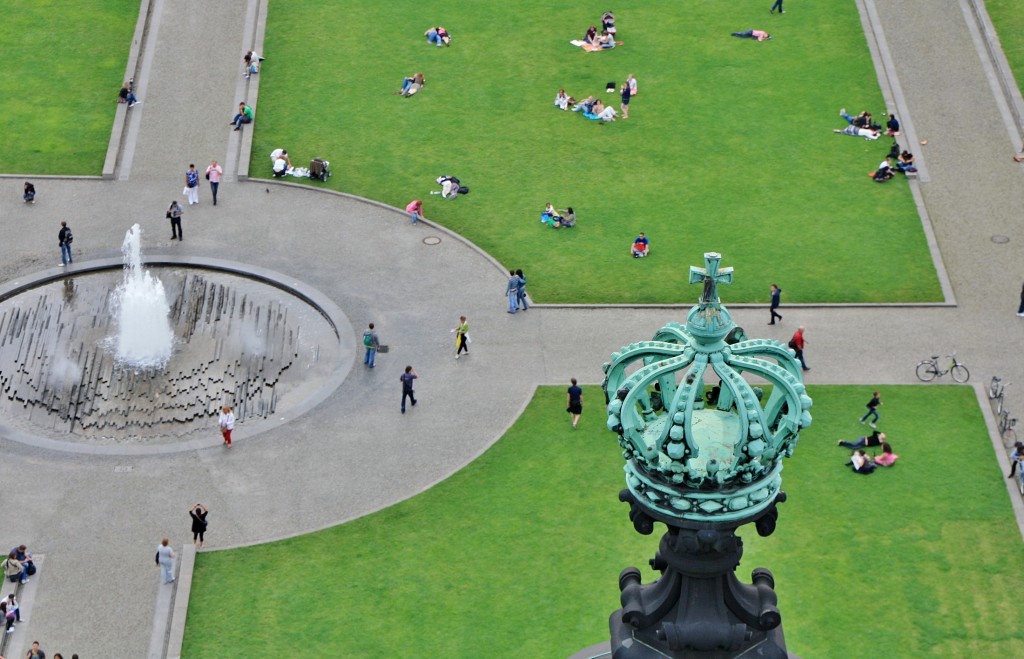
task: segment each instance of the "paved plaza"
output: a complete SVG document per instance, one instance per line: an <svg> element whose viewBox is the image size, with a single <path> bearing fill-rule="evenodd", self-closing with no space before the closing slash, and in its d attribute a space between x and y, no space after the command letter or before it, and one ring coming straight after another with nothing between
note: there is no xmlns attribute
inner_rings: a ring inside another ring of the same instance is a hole
<svg viewBox="0 0 1024 659"><path fill-rule="evenodd" d="M253 46L267 0L223 0L217 3L153 0L136 74L143 104L129 111L113 179L36 178L37 204L20 203L21 178L0 178L0 222L5 238L0 283L58 267L56 237L61 219L73 226L76 262L117 257L126 228L141 223L146 257L219 258L273 270L317 289L339 305L358 335L372 321L391 352L379 356L376 370L363 369L357 336L342 337L357 358L343 384L317 408L254 437L238 426L234 450L223 450L213 422L207 447L185 451L123 456L46 448L1 437L0 477L6 497L0 520L8 544L23 542L45 556L45 567L34 579L29 623L20 625L8 656L21 656L33 638L44 642L44 649L89 657L146 657L159 585L152 552L165 535L177 550L190 541L188 507L199 501L211 508L208 549L263 542L334 525L394 504L446 478L487 449L513 423L538 385L601 382L601 365L615 348L648 337L670 320L682 320L699 291L681 283L678 309L538 306L514 316L506 315L503 294L506 278L499 265L467 243L428 223L412 226L404 212L341 195L237 177L245 140L227 125L240 99L251 98L257 82L240 78L240 55ZM721 297L748 334L786 340L799 323L807 327L808 384L910 384L920 358L957 350L977 383L997 374L1022 385L1007 390L1009 410L1024 414L1024 366L1006 348L1024 342L1024 319L1015 316L1024 275L1023 170L1009 159L1021 142L1014 116L1021 96L1003 91L968 0L960 0L941 12L924 2L857 2L871 32L876 64L889 66L884 88L923 145L911 145L926 170L917 185L957 304L784 307L785 321L769 329L767 307L730 306L727 288ZM184 206L184 241L171 241L164 213L171 199L180 199L184 169L192 161L202 170L213 158L227 165L216 208L202 180L199 206ZM407 363L416 366L419 406L401 415L399 375ZM455 361L452 333L460 314L468 317L473 338L470 356ZM721 251L730 266L729 245L705 245L693 251ZM267 157L253 153L256 177ZM345 164L337 157L334 176L344 176ZM1004 245L991 241L994 234L1010 237Z"/></svg>

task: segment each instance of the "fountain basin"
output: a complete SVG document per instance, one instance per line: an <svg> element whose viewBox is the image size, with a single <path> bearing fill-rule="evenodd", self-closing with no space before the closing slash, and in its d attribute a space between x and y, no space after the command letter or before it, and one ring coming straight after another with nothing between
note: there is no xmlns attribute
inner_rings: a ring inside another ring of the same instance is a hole
<svg viewBox="0 0 1024 659"><path fill-rule="evenodd" d="M30 444L80 452L144 454L194 449L221 443L216 428L216 408L225 403L233 405L239 421L237 436L247 438L288 421L319 403L341 384L353 364L357 346L352 326L339 307L319 291L283 275L244 264L211 259L154 256L145 265L163 280L167 293L175 341L170 359L163 370L117 365L110 337L116 333L110 293L122 278L123 262L117 259L77 263L72 271L54 270L0 286L0 435Z"/></svg>

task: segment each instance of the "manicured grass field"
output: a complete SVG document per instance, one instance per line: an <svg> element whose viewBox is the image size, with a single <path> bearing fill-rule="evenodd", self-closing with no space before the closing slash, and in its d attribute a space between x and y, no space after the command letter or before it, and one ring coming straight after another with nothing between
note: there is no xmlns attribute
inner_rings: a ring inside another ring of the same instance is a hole
<svg viewBox="0 0 1024 659"><path fill-rule="evenodd" d="M621 48L590 54L568 45L607 9L605 4L483 0L473 3L355 0L341 4L272 3L270 7L251 175L270 176L269 151L286 147L296 162L319 156L332 160L334 175L327 186L404 207L413 197L425 200L425 215L468 237L508 266L525 268L533 297L544 302L678 303L693 299L684 283L688 265L701 263L704 251L720 251L739 275L728 296L730 301L767 301L769 282L779 282L789 302L940 300L941 293L906 181L876 184L867 177L888 151L889 141L870 142L830 132L847 124L837 115L840 107L882 115L885 109L854 1L803 3L783 16L770 16L763 0L719 2L631 1L616 6ZM552 106L559 87L579 99L593 94L618 107L618 95L603 92L608 81L622 82L632 72L640 83L628 120L604 125ZM539 224L539 214L547 201L577 210L578 228L554 231ZM429 195L437 175L457 175L472 193L452 202ZM403 77L419 70L427 77L424 91L411 99L394 95ZM441 20L455 38L450 49L428 45L421 33ZM642 261L629 258L629 245L640 230L651 239L651 257ZM769 29L776 37L766 44L731 37L729 33L755 27Z"/></svg>
<svg viewBox="0 0 1024 659"><path fill-rule="evenodd" d="M616 495L623 486L622 461L614 435L604 429L603 398L597 388L587 388L581 429L570 430L563 387L541 387L523 416L494 447L462 471L423 494L353 523L277 543L198 556L186 631L184 657L317 655L355 657L562 657L607 637L607 617L618 605L617 574L634 564L651 580L647 566L663 527L647 538L635 533ZM746 581L753 567L767 566L775 573L789 649L804 657L1012 656L1018 653L1024 632L1013 622L1019 599L1013 586L1024 549L972 389L964 387L884 387L881 424L902 459L894 468L863 477L842 466L849 452L835 446L835 439L854 437L866 428L857 423L871 387L812 387L814 425L804 433L782 476L789 501L782 505L778 532L763 540L749 526L741 531L747 550L738 574Z"/></svg>
<svg viewBox="0 0 1024 659"><path fill-rule="evenodd" d="M109 142L118 92L121 86L139 8L139 0L93 0L83 3L17 0L5 0L0 28L0 41L4 46L4 66L0 68L0 98L4 99L2 130L4 137L3 173L100 175Z"/></svg>
<svg viewBox="0 0 1024 659"><path fill-rule="evenodd" d="M1002 49L1007 58L1018 84L1024 81L1024 13L1019 2L1012 0L985 0L985 7L996 29Z"/></svg>

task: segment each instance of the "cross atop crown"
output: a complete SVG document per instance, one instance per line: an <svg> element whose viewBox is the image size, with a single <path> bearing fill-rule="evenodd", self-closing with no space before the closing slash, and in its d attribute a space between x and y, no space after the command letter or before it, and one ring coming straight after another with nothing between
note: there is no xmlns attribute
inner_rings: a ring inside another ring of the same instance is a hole
<svg viewBox="0 0 1024 659"><path fill-rule="evenodd" d="M701 268L694 266L690 266L689 283L703 283L703 290L699 302L703 306L721 303L717 291L717 284L731 284L733 280L733 267L719 268L721 257L720 253L710 252L704 254L705 262L705 267Z"/></svg>

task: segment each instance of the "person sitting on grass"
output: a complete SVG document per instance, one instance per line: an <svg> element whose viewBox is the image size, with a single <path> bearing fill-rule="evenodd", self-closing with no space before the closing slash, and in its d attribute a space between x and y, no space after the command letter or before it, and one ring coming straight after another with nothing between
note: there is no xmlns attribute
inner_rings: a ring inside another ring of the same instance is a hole
<svg viewBox="0 0 1024 659"><path fill-rule="evenodd" d="M881 162L877 170L872 175L873 180L876 182L884 182L893 178L895 174L892 168L892 157L887 155L886 159Z"/></svg>
<svg viewBox="0 0 1024 659"><path fill-rule="evenodd" d="M247 104L243 102L239 102L238 113L233 118L229 125L233 125L235 126L234 130L237 131L241 130L242 125L251 123L254 119L254 110Z"/></svg>
<svg viewBox="0 0 1024 659"><path fill-rule="evenodd" d="M636 258L645 258L649 253L649 241L643 232L641 232L638 237L634 240L630 250L633 257Z"/></svg>
<svg viewBox="0 0 1024 659"><path fill-rule="evenodd" d="M404 78L401 90L394 92L405 97L409 97L415 94L422 89L425 84L425 76L421 73L416 73L409 77Z"/></svg>
<svg viewBox="0 0 1024 659"><path fill-rule="evenodd" d="M540 220L543 223L548 224L553 228L559 228L561 217L550 202L546 204L545 210L541 213Z"/></svg>
<svg viewBox="0 0 1024 659"><path fill-rule="evenodd" d="M287 151L283 149L277 149L272 152L271 156L273 176L276 177L284 177L292 167L291 161Z"/></svg>
<svg viewBox="0 0 1024 659"><path fill-rule="evenodd" d="M609 33L606 29L591 43L584 43L582 46L583 51L592 52L615 48L616 44L614 34Z"/></svg>
<svg viewBox="0 0 1024 659"><path fill-rule="evenodd" d="M583 39L583 43L588 44L592 44L596 41L597 37L597 30L596 26L591 25L587 30Z"/></svg>
<svg viewBox="0 0 1024 659"><path fill-rule="evenodd" d="M853 467L854 472L859 474L866 475L870 474L875 470L876 466L870 457L866 455L865 451L862 449L853 453L850 460L847 464Z"/></svg>
<svg viewBox="0 0 1024 659"><path fill-rule="evenodd" d="M555 106L564 111L568 110L569 105L573 102L573 99L567 95L564 89L560 89L557 94L554 103Z"/></svg>
<svg viewBox="0 0 1024 659"><path fill-rule="evenodd" d="M877 140L880 135L880 131L864 127L858 127L852 124L842 129L833 129L834 133L842 134L852 136L858 136L863 137L867 140Z"/></svg>
<svg viewBox="0 0 1024 659"><path fill-rule="evenodd" d="M890 113L889 118L887 122L887 134L892 137L899 136L900 134L900 126L899 122L894 115Z"/></svg>
<svg viewBox="0 0 1024 659"><path fill-rule="evenodd" d="M129 108L140 103L137 99L133 92L134 85L132 78L124 83L119 93L118 103L127 103Z"/></svg>
<svg viewBox="0 0 1024 659"><path fill-rule="evenodd" d="M751 29L743 32L736 32L732 33L732 36L742 38L749 38L757 40L759 42L767 41L772 39L771 35L768 32L760 30Z"/></svg>
<svg viewBox="0 0 1024 659"><path fill-rule="evenodd" d="M882 444L882 453L872 459L876 466L883 467L889 467L893 466L900 456L894 453L893 452L892 447L888 443L884 442Z"/></svg>
<svg viewBox="0 0 1024 659"><path fill-rule="evenodd" d="M567 209L557 211L562 214L560 221L561 227L566 228L573 228L576 223L576 219L574 211L572 207L568 207Z"/></svg>
<svg viewBox="0 0 1024 659"><path fill-rule="evenodd" d="M594 104L591 112L588 116L588 118L608 122L615 121L615 117L618 112L611 106L604 106L602 102L598 99Z"/></svg>
<svg viewBox="0 0 1024 659"><path fill-rule="evenodd" d="M26 203L35 203L36 190L33 184L26 181L24 187L23 198Z"/></svg>

